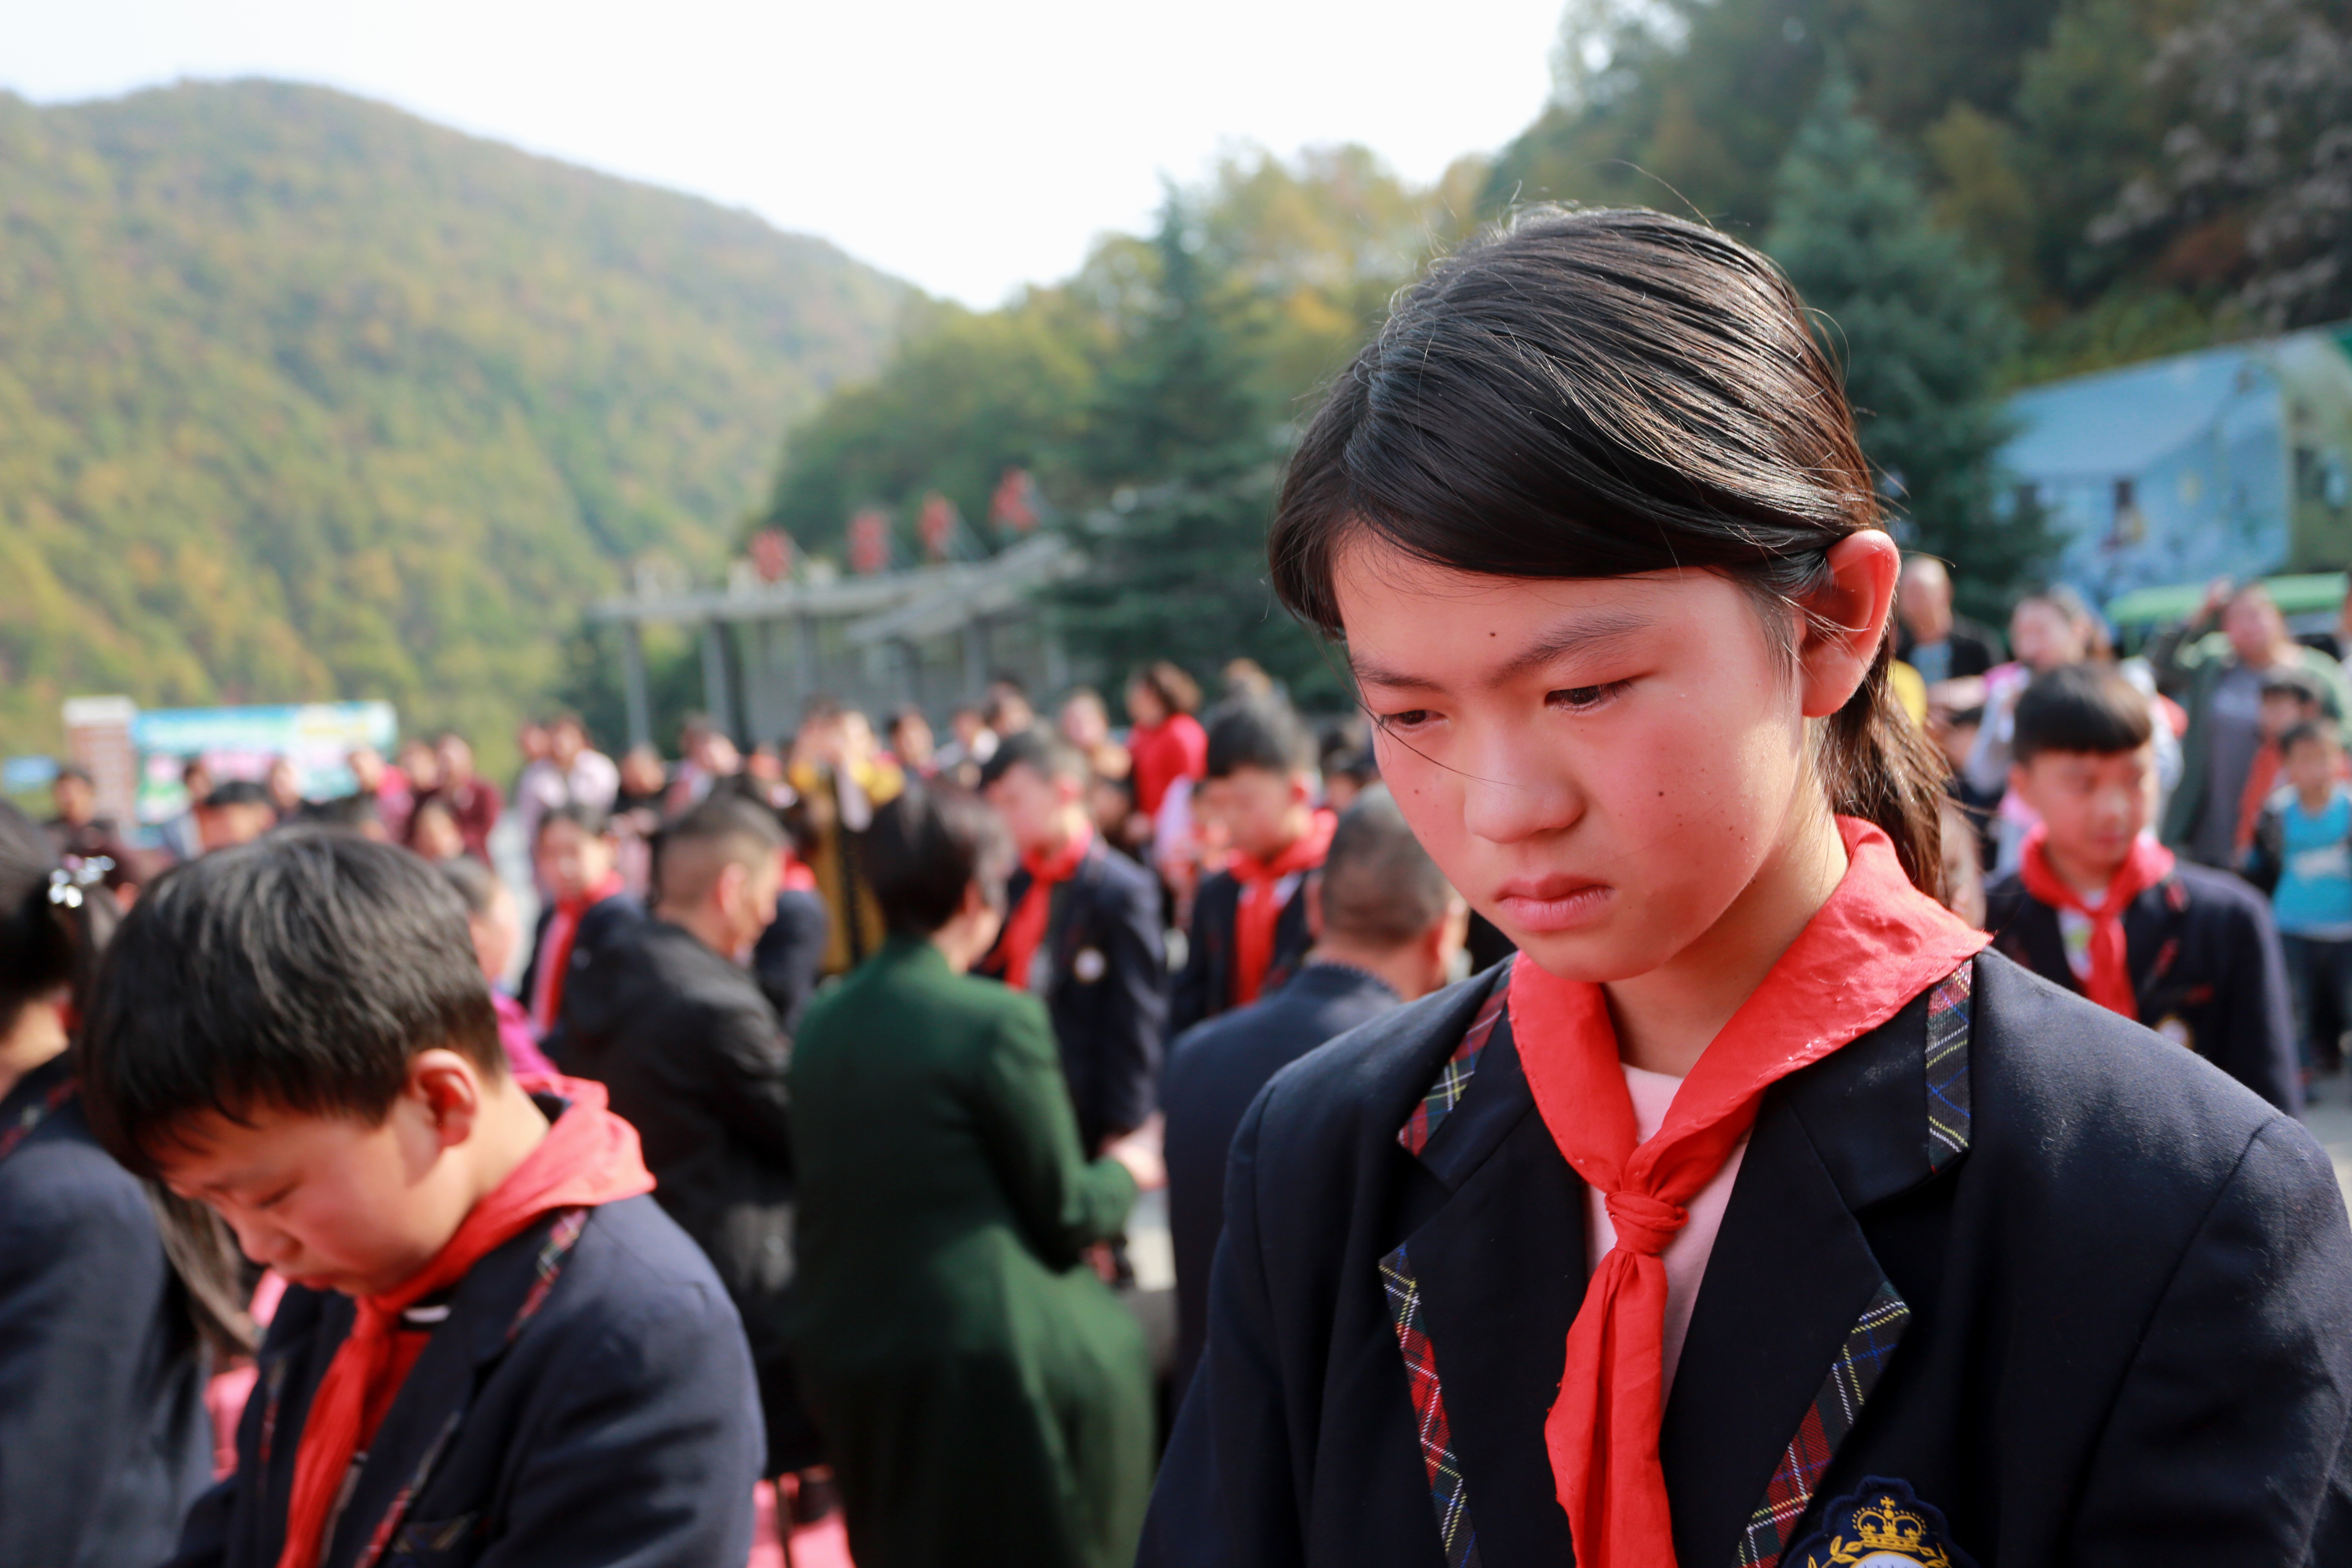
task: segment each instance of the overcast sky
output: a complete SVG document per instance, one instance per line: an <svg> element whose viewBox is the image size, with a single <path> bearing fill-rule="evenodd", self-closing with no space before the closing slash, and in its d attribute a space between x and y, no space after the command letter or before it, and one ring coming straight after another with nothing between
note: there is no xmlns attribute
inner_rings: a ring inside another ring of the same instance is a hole
<svg viewBox="0 0 2352 1568"><path fill-rule="evenodd" d="M644 0L0 0L0 84L41 102L108 96L179 78L267 75L332 84L530 149L748 207L782 227L814 233L929 289L986 307L1023 282L1053 280L1074 268L1097 233L1147 225L1163 174L1195 179L1223 146L1251 142L1286 154L1308 144L1360 141L1414 180L1431 180L1459 153L1499 147L1540 110L1561 0L1202 0L1147 5L1111 0L906 1L900 4Z"/></svg>

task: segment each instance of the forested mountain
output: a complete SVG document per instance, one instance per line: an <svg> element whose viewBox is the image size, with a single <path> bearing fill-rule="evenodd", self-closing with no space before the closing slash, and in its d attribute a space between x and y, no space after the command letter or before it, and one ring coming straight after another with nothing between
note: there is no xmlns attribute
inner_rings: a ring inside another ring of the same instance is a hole
<svg viewBox="0 0 2352 1568"><path fill-rule="evenodd" d="M819 240L780 233L749 215L526 154L320 88L243 81L181 85L112 100L41 108L0 92L0 751L54 745L62 695L123 690L150 704L387 697L411 725L460 722L493 742L557 679L562 634L642 555L663 555L708 577L761 490L779 435L838 384L867 379L881 363L914 293Z"/></svg>

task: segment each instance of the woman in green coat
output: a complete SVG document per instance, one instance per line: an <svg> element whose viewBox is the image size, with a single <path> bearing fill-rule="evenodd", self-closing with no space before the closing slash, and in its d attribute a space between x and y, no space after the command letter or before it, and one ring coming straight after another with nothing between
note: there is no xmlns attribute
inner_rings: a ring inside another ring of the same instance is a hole
<svg viewBox="0 0 2352 1568"><path fill-rule="evenodd" d="M798 1371L842 1489L852 1553L861 1568L1123 1568L1132 1560L1152 1479L1153 1425L1148 1352L1139 1325L1088 1264L1088 1247L1120 1233L1140 1181L1159 1181L1157 1152L1131 1137L1090 1164L1081 1150L1046 1012L1036 997L962 973L994 940L1013 853L1002 826L982 804L956 791L916 787L878 811L866 846L872 885L893 935L881 952L810 1006L796 1043L790 1086L800 1205L793 1335Z"/></svg>

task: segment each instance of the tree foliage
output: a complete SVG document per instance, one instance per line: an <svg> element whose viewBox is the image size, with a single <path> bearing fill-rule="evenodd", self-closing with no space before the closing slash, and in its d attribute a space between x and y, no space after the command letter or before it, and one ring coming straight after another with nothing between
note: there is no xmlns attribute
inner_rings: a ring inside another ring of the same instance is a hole
<svg viewBox="0 0 2352 1568"><path fill-rule="evenodd" d="M709 570L755 500L778 433L838 384L868 378L892 339L909 291L817 241L778 234L748 215L526 155L324 89L252 81L179 86L101 102L44 109L0 97L0 748L52 746L63 695L119 689L150 704L389 697L412 725L460 723L499 752L514 719L560 678L560 632L646 552Z"/></svg>

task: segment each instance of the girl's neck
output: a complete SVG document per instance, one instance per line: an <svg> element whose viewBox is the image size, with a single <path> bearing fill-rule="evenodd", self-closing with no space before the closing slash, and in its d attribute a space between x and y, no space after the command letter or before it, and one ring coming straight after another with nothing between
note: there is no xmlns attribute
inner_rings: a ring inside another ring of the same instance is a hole
<svg viewBox="0 0 2352 1568"><path fill-rule="evenodd" d="M1847 869L1847 857L1832 816L1817 807L1793 822L1755 877L1706 933L1654 971L1605 985L1622 1059L1628 1065L1679 1078L1686 1076L1710 1044L1830 897Z"/></svg>

